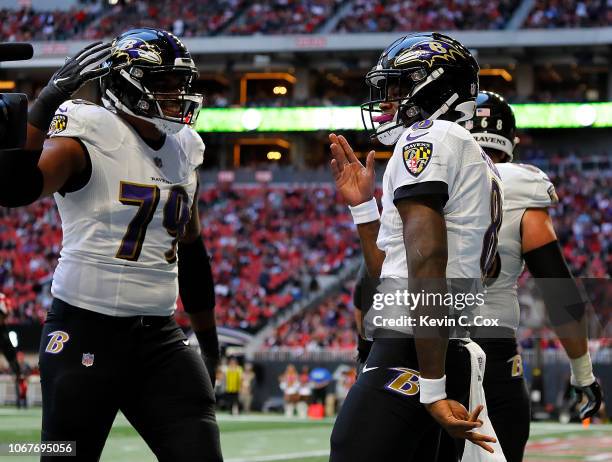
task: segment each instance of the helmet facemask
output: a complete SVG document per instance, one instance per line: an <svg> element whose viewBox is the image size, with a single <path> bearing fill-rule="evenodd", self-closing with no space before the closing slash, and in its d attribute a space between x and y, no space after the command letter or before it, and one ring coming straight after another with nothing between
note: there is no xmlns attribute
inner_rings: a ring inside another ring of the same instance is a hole
<svg viewBox="0 0 612 462"><path fill-rule="evenodd" d="M184 65L184 60L176 59L182 61L178 65L154 67L133 65L113 69L111 73L107 78L111 80L111 85L103 85L104 97L106 106L110 105L128 114L147 121L153 124L162 132L168 134L176 134L186 125L192 125L196 121L203 99L203 95L191 92L191 84L197 77L197 71L190 65ZM123 79L123 85L113 85L112 80ZM119 88L125 88L121 95L116 93ZM130 83L125 86L125 81Z"/></svg>
<svg viewBox="0 0 612 462"><path fill-rule="evenodd" d="M440 118L452 108L453 116L452 120L457 122L470 119L474 113L475 103L471 101L455 104L459 97L457 93L450 94L445 102L438 108L429 108L420 102L428 99L421 97L429 90L426 86L444 76L444 69L440 66L429 73L424 67L414 67L403 69L375 69L366 74L366 82L370 89L370 100L361 105L362 120L366 129L372 138L377 138L382 144L389 145L395 144L405 129L416 122L426 119L433 120ZM396 111L394 115L387 113L380 108L381 103L390 103L396 105Z"/></svg>

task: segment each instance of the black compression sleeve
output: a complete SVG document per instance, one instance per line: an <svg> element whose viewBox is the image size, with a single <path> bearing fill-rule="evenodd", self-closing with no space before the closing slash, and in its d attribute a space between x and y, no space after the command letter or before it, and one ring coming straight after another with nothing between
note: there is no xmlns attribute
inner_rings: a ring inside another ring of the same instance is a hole
<svg viewBox="0 0 612 462"><path fill-rule="evenodd" d="M179 290L185 311L189 313L211 310L215 308L215 297L213 276L208 255L201 236L199 236L195 241L187 244L183 243L178 243L178 274Z"/></svg>
<svg viewBox="0 0 612 462"><path fill-rule="evenodd" d="M21 149L13 149L9 150L0 150L0 205L6 207L17 207L31 204L39 198L43 189L43 176L38 166L38 162L42 153L42 149L33 151L29 151Z"/></svg>
<svg viewBox="0 0 612 462"><path fill-rule="evenodd" d="M578 321L584 316L585 308L585 302L563 256L558 240L545 245L524 254L524 259L529 270L535 279L536 284L541 292L552 324L559 325L572 321Z"/></svg>

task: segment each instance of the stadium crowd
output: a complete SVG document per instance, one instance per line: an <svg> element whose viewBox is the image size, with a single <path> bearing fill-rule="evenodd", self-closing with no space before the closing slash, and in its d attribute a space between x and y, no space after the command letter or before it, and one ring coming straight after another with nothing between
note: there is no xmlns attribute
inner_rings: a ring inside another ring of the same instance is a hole
<svg viewBox="0 0 612 462"><path fill-rule="evenodd" d="M181 2L177 2L170 0L138 0L134 2L118 3L114 6L95 24L86 33L86 37L90 39L96 39L115 36L123 31L136 27L153 27L165 29L181 37L189 37L213 35L217 33L244 8L246 2L242 0L188 0Z"/></svg>
<svg viewBox="0 0 612 462"><path fill-rule="evenodd" d="M352 229L352 222L345 207L330 186L309 188L252 188L237 189L217 187L206 190L201 194L202 225L204 237L210 254L216 282L218 323L228 327L256 330L281 309L302 297L307 289L316 283L316 275L336 273L342 267L344 262L358 251L358 241Z"/></svg>
<svg viewBox="0 0 612 462"><path fill-rule="evenodd" d="M429 0L380 0L376 1L368 0L356 0L350 12L340 20L335 29L339 32L349 32L353 33L370 32L417 31L436 30L503 29L516 7L520 4L520 0L501 0L489 1L475 0L469 1Z"/></svg>
<svg viewBox="0 0 612 462"><path fill-rule="evenodd" d="M234 35L315 33L346 4L350 4L332 31L350 33L435 30L472 30L503 29L522 0L351 0L262 0L255 2L240 0L186 0L180 3L169 0L144 0L108 2L99 0L81 1L66 10L39 10L24 5L13 9L0 9L0 41L95 39L115 36L130 27L143 26L162 27L181 37L207 36L221 34ZM612 22L612 4L602 0L537 0L523 26L527 28L553 28L609 26Z"/></svg>
<svg viewBox="0 0 612 462"><path fill-rule="evenodd" d="M272 350L280 348L288 348L310 352L324 349L351 350L355 348L356 339L355 335L356 329L352 309L352 292L354 285L354 281L344 285L340 292L328 298L314 309L295 315L275 329L274 333L267 338L264 347Z"/></svg>
<svg viewBox="0 0 612 462"><path fill-rule="evenodd" d="M244 15L238 19L236 23L229 28L227 32L231 35L241 35L264 34L270 35L287 34L300 34L316 32L318 27L334 14L338 8L345 0L265 0L252 3Z"/></svg>
<svg viewBox="0 0 612 462"><path fill-rule="evenodd" d="M0 41L39 41L75 39L87 36L92 27L92 22L101 16L104 10L101 2L92 5L80 6L66 10L39 11L29 7L25 7L18 9L0 9Z"/></svg>
<svg viewBox="0 0 612 462"><path fill-rule="evenodd" d="M523 27L528 28L540 28L601 27L610 26L612 23L612 3L608 1L598 0L537 0L528 17Z"/></svg>

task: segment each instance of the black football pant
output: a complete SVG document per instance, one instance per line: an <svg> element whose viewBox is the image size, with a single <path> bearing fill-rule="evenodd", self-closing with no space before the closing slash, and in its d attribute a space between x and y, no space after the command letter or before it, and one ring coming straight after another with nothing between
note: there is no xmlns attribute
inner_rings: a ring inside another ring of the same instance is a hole
<svg viewBox="0 0 612 462"><path fill-rule="evenodd" d="M336 420L331 437L331 451L330 462L366 462L400 460L404 462L434 462L437 457L441 429L419 401L418 366L414 341L405 339L376 339L356 384L352 386ZM456 400L467 406L469 396L470 370L469 354L460 341L450 340L446 359L447 391L448 398Z"/></svg>
<svg viewBox="0 0 612 462"><path fill-rule="evenodd" d="M512 338L498 339L474 339L487 355L485 375L483 383L487 405L488 414L507 462L522 462L525 448L529 437L530 421L530 401L523 375L522 363L517 350L516 340ZM454 454L455 448L453 441L448 434L443 434L438 462L444 462L452 457L448 454Z"/></svg>
<svg viewBox="0 0 612 462"><path fill-rule="evenodd" d="M177 462L188 461L217 462L222 460L218 429L214 412L214 396L209 376L201 358L187 343L187 339L172 317L141 316L124 318L108 316L74 307L55 298L43 329L40 350L40 367L43 403L42 441L76 441L76 461L95 461L99 459L116 414L120 410L143 438L159 460L163 462ZM42 461L56 460L51 456L43 456Z"/></svg>

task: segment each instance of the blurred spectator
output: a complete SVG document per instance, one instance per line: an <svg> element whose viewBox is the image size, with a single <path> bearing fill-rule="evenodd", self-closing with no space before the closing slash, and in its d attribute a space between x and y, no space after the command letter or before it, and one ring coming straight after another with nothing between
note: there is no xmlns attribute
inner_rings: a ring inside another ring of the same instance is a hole
<svg viewBox="0 0 612 462"><path fill-rule="evenodd" d="M355 367L344 365L342 365L335 371L334 376L336 383L335 391L336 409L336 413L338 413L351 387L356 382L356 371Z"/></svg>
<svg viewBox="0 0 612 462"><path fill-rule="evenodd" d="M292 364L288 364L284 373L279 378L279 386L284 394L284 399L285 417L293 417L295 414L296 406L299 401L299 391L300 385L296 367Z"/></svg>
<svg viewBox="0 0 612 462"><path fill-rule="evenodd" d="M232 415L239 415L239 396L242 386L242 380L243 370L235 357L230 357L225 372L225 390L226 402Z"/></svg>
<svg viewBox="0 0 612 462"><path fill-rule="evenodd" d="M242 376L242 383L240 393L240 402L245 413L249 413L251 411L251 407L253 398L253 388L255 381L255 375L252 363L245 363L244 370Z"/></svg>
<svg viewBox="0 0 612 462"><path fill-rule="evenodd" d="M297 404L297 409L298 417L303 419L307 418L308 414L308 407L310 403L312 394L312 383L311 383L307 366L303 366L302 371L299 377L299 400Z"/></svg>

